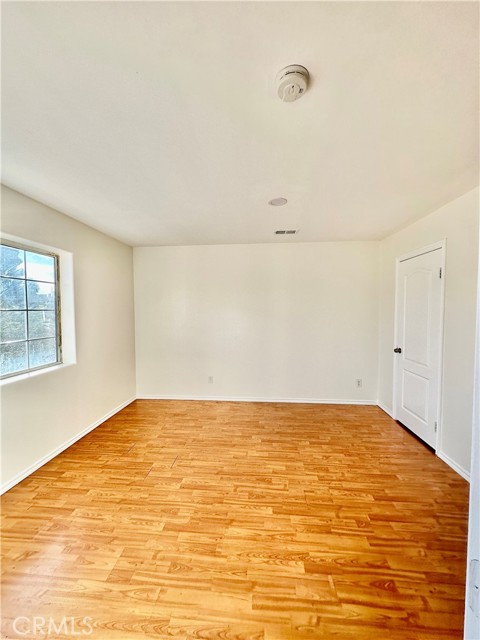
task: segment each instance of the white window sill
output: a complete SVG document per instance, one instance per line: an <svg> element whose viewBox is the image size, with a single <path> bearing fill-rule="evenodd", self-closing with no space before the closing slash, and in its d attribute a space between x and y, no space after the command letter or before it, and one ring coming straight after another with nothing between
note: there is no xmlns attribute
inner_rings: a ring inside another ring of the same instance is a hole
<svg viewBox="0 0 480 640"><path fill-rule="evenodd" d="M49 373L56 372L65 368L72 366L76 364L75 362L70 362L68 363L63 363L28 372L17 375L13 375L9 377L0 380L0 387L18 382L23 381L30 379L34 377L45 375Z"/></svg>

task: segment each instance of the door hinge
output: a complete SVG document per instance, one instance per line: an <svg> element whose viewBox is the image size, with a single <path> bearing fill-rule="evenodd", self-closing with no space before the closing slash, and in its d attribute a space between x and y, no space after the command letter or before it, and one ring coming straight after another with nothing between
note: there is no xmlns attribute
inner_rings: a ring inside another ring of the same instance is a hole
<svg viewBox="0 0 480 640"><path fill-rule="evenodd" d="M434 429L436 433L437 431L437 422L434 423Z"/></svg>
<svg viewBox="0 0 480 640"><path fill-rule="evenodd" d="M442 276L442 267L440 267L439 272L439 277L441 280Z"/></svg>

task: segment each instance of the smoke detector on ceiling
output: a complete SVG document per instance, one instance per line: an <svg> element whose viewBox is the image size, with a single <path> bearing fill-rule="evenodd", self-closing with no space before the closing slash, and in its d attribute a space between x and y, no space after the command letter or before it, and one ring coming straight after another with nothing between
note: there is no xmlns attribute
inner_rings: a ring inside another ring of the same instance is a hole
<svg viewBox="0 0 480 640"><path fill-rule="evenodd" d="M281 70L277 75L277 89L278 95L283 102L292 102L303 96L308 86L309 74L308 70L304 67L300 65L289 65Z"/></svg>
<svg viewBox="0 0 480 640"><path fill-rule="evenodd" d="M282 206L284 206L288 202L286 198L282 197L278 197L271 199L268 203L269 205L277 207Z"/></svg>

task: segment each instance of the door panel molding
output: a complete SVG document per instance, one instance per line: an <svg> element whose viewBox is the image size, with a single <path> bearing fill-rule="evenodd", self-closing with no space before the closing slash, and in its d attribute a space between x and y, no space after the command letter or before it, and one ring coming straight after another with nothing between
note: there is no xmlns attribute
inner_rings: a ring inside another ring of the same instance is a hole
<svg viewBox="0 0 480 640"><path fill-rule="evenodd" d="M411 386L417 384L418 391L423 397L425 401L428 397L429 385L429 380L426 378L412 371L405 370L403 371L402 392L402 408L415 416L426 424L428 424L428 411L429 409L428 404L424 404L425 411L423 416L422 412L411 405L409 406L405 400L405 388L409 383L409 377ZM418 384L422 385L422 389L418 388Z"/></svg>

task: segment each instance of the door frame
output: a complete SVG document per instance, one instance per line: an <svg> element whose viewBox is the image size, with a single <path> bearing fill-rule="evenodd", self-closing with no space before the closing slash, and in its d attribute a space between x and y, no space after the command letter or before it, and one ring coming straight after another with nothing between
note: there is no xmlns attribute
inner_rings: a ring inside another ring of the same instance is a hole
<svg viewBox="0 0 480 640"><path fill-rule="evenodd" d="M447 239L445 238L439 241L411 251L396 258L395 269L395 293L394 316L394 344L392 348L393 376L393 418L397 420L398 412L396 391L398 382L396 361L393 352L393 348L397 346L399 342L398 309L399 311L399 269L401 263L427 253L440 250L442 274L441 282L440 299L441 310L440 311L440 347L439 352L440 356L438 382L437 383L437 426L435 446L435 452L441 450L442 434L443 380L444 344L445 300L446 258Z"/></svg>

